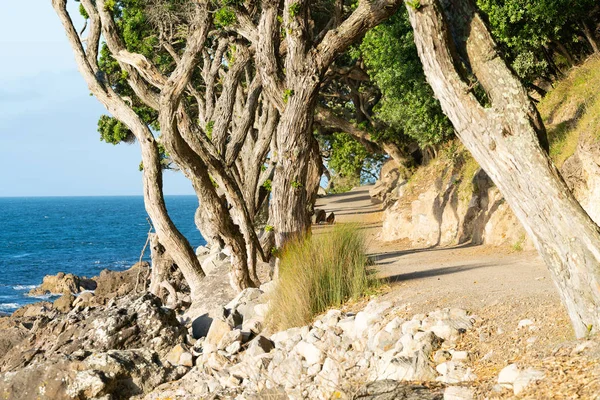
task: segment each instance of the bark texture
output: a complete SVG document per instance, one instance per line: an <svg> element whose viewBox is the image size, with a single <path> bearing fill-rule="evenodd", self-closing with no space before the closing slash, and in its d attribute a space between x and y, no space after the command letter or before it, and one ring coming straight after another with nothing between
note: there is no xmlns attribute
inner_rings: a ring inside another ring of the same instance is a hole
<svg viewBox="0 0 600 400"><path fill-rule="evenodd" d="M488 29L469 0L422 0L418 9L407 6L419 55L427 78L444 111L452 122L460 139L495 183L532 239L537 249L547 264L573 324L577 337L582 337L590 332L598 332L600 325L600 234L598 228L575 199L545 151L541 147L538 139L539 117L522 84L500 56ZM486 92L491 105L484 108L472 94L463 73L464 69L471 70Z"/></svg>

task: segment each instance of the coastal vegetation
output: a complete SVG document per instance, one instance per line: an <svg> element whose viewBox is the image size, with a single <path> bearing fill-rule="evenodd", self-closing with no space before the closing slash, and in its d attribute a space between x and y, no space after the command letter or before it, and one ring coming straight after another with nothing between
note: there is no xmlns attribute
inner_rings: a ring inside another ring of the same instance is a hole
<svg viewBox="0 0 600 400"><path fill-rule="evenodd" d="M336 225L331 231L289 241L281 251L278 284L270 300L270 312L268 316L269 325L275 330L283 330L308 324L318 315L332 308L339 308L348 300L357 300L377 289L378 282L372 271L369 271L369 260L364 237L358 227L350 224Z"/></svg>

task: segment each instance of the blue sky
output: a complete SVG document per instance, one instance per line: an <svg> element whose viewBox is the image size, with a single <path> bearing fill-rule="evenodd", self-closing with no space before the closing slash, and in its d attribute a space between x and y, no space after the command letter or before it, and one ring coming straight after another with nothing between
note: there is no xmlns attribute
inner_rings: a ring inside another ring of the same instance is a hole
<svg viewBox="0 0 600 400"><path fill-rule="evenodd" d="M70 47L66 39L61 25L51 6L51 0L3 2L0 15L0 52L2 61L0 65L0 150L4 167L0 172L0 196L142 195L141 174L138 170L140 156L137 144L113 146L99 141L96 125L98 117L106 111L95 98L90 96L86 84L77 71ZM191 184L178 173L167 171L165 175L165 194L193 194ZM72 16L77 15L78 3L69 0ZM78 16L76 23L80 27L83 22Z"/></svg>

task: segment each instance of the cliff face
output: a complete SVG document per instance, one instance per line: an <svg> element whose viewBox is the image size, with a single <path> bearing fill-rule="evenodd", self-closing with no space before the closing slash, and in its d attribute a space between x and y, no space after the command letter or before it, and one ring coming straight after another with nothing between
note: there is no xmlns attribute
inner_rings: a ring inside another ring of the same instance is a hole
<svg viewBox="0 0 600 400"><path fill-rule="evenodd" d="M520 248L531 245L526 241L525 232L508 207L500 193L487 176L468 155L461 151L457 161L442 156L414 175L410 180L401 181L385 198L386 207L384 215L381 237L385 241L406 240L414 247L448 246L470 242L478 244L511 245Z"/></svg>
<svg viewBox="0 0 600 400"><path fill-rule="evenodd" d="M409 179L398 178L391 164L384 169L374 197L384 202L385 209L381 238L386 241L405 240L415 247L446 246L469 242L499 246L511 246L515 249L532 248L532 244L518 221L493 183L461 146L452 142L438 157L425 166L419 167ZM539 109L545 121L551 146L550 155L582 206L596 223L600 223L600 95L600 58L595 57L576 69L539 103Z"/></svg>

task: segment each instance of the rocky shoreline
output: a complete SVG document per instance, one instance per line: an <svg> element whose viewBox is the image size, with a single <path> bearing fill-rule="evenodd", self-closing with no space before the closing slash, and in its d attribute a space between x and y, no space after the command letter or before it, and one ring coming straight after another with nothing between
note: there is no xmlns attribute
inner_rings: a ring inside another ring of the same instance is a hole
<svg viewBox="0 0 600 400"><path fill-rule="evenodd" d="M159 297L147 292L150 265L143 262L124 272L104 272L92 281L97 285L92 293L89 287L91 281L64 274L45 278L41 289L55 293L56 288L76 289L79 293L67 292L53 303L41 302L23 307L9 317L0 318L0 392L3 399L185 399L218 398L257 399L265 398L318 399L342 398L371 399L471 399L477 396L475 384L478 378L471 365L475 355L460 347L461 337L473 329L479 318L461 309L440 309L407 317L405 305L374 299L357 313L330 310L310 325L271 333L264 327L270 294L276 283L269 282L256 289L247 289L233 298L230 291L215 286L227 272L227 258L204 253L203 261L213 263L207 278L207 285L213 285L211 300L201 306ZM543 371L510 364L500 372L493 392L518 394L545 378ZM181 301L186 293L176 293Z"/></svg>

